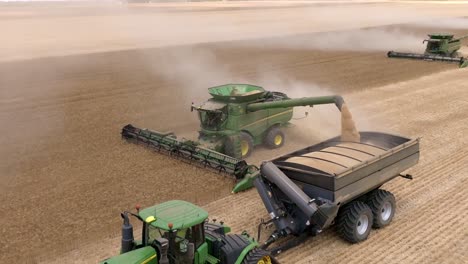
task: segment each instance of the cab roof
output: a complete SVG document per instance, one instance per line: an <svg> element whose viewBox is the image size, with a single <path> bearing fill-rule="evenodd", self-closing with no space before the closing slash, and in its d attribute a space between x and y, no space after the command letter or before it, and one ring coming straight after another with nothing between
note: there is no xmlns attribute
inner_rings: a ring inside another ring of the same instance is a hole
<svg viewBox="0 0 468 264"><path fill-rule="evenodd" d="M168 224L171 223L173 224L172 230L176 230L185 228L199 224L205 221L209 214L203 209L191 203L185 201L177 200L172 200L153 206L144 209L139 212L139 215L145 222L148 217L155 217L156 221L152 222L151 225L157 228L165 230L169 230Z"/></svg>
<svg viewBox="0 0 468 264"><path fill-rule="evenodd" d="M210 99L198 107L201 109L206 110L210 110L210 111L214 110L218 110L224 108L226 105L227 104L219 101L215 101Z"/></svg>
<svg viewBox="0 0 468 264"><path fill-rule="evenodd" d="M455 36L453 34L445 33L435 33L427 35L432 39L451 39Z"/></svg>

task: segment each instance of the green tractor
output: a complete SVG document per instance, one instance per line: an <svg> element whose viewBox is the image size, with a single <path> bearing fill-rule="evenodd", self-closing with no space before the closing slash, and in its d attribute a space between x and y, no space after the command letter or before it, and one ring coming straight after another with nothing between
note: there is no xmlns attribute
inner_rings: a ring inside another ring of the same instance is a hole
<svg viewBox="0 0 468 264"><path fill-rule="evenodd" d="M204 263L217 264L266 264L277 263L274 257L267 251L259 248L257 242L246 233L240 234L229 234L230 228L222 222L208 222L208 213L199 207L186 201L174 200L140 210L137 206L137 214L125 211L121 213L123 219L121 249L120 255L112 257L101 262L101 264L169 264L189 263L198 264ZM133 229L129 217L133 216L142 222L141 240L134 240Z"/></svg>
<svg viewBox="0 0 468 264"><path fill-rule="evenodd" d="M235 175L238 179L244 177L247 167L243 159L252 153L254 146L262 144L272 149L281 147L285 142L285 135L281 129L288 125L293 116L293 107L300 106L310 106L324 104L335 104L340 111L344 102L341 96L310 97L291 99L285 93L265 91L262 87L244 84L227 84L207 89L212 98L197 106L192 104L191 111L197 111L200 122L198 141L180 140L171 132L166 133L145 129L140 129L129 124L123 127L121 134L124 139L138 143L142 143L149 147L158 151L165 151L171 155L199 162L202 166L209 167Z"/></svg>
<svg viewBox="0 0 468 264"><path fill-rule="evenodd" d="M387 53L387 56L393 58L404 58L424 60L435 61L442 61L447 62L458 63L461 69L468 66L468 59L462 57L458 57L459 55L458 51L460 50L463 38L468 38L468 35L457 38L455 38L453 34L438 33L440 34L428 34L429 38L422 42L427 44L424 54L403 53L391 51Z"/></svg>

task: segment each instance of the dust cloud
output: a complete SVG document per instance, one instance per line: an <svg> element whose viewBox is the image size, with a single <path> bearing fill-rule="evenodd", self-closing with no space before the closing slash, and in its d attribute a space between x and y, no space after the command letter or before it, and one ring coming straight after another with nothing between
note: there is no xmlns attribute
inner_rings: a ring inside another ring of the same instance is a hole
<svg viewBox="0 0 468 264"><path fill-rule="evenodd" d="M266 47L274 47L291 49L310 50L339 51L353 51L370 52L395 50L414 51L419 50L424 46L421 40L423 36L397 29L382 29L364 29L345 31L341 31L321 33L315 33L312 35L294 36L294 38L288 39L281 38L275 39L270 39L266 43L258 44Z"/></svg>
<svg viewBox="0 0 468 264"><path fill-rule="evenodd" d="M154 74L163 79L178 86L183 91L179 95L183 103L188 104L192 102L200 102L208 97L207 88L225 83L231 82L236 79L230 70L228 66L221 63L213 52L206 48L187 47L183 49L168 49L162 57L153 57L144 51L140 51L145 58L145 62L149 67L150 71ZM170 89L166 92L172 92Z"/></svg>
<svg viewBox="0 0 468 264"><path fill-rule="evenodd" d="M458 17L456 18L443 18L431 20L421 21L415 24L417 26L430 27L435 28L452 29L456 29L467 30L466 34L468 34L468 18L464 17Z"/></svg>

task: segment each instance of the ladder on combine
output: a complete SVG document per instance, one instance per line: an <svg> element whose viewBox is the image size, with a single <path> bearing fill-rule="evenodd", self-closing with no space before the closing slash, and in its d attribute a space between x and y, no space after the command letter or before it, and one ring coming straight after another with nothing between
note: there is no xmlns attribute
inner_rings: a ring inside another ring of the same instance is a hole
<svg viewBox="0 0 468 264"><path fill-rule="evenodd" d="M129 124L122 128L121 134L123 139L139 144L143 144L152 149L169 155L169 156L177 158L182 158L192 163L196 163L203 167L216 170L220 173L225 173L232 176L237 180L243 179L247 174L252 173L252 169L256 169L256 167L247 164L246 161L234 158L224 154L205 148L198 146L196 142L188 140L178 140L173 133L163 133L146 129L141 129Z"/></svg>

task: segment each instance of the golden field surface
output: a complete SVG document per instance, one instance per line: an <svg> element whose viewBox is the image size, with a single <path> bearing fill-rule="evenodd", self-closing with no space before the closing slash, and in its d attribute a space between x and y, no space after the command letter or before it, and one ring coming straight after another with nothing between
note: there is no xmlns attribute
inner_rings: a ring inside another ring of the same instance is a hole
<svg viewBox="0 0 468 264"><path fill-rule="evenodd" d="M280 263L467 263L468 255L468 193L468 69L459 69L452 64L386 58L387 50L422 52L421 43L427 32L449 31L459 35L468 34L468 20L462 17L468 6L464 1L420 3L388 1L362 2L233 2L144 4L38 3L0 4L1 37L0 52L0 158L0 209L3 213L0 219L0 263L94 263L118 253L120 240L120 211L133 208L136 203L148 206L171 199L187 200L205 208L212 218L222 220L236 232L246 230L255 235L257 225L267 214L255 190L233 195L230 191L234 184L231 179L125 142L120 139L120 128L129 123L157 130L172 131L183 137L196 137L198 122L196 115L190 112L190 102L199 103L208 98L207 87L226 83L252 83L297 97L336 94L344 96L359 129L387 132L421 138L421 162L409 171L415 178L411 181L399 178L383 186L397 198L397 211L393 224L381 230L374 230L367 241L352 246L340 239L333 228L278 256ZM339 131L339 115L332 106L295 109L295 117L301 118L306 109L310 117L293 121L294 126L286 130L287 145L274 151L259 147L248 161L254 164L337 135Z"/></svg>

